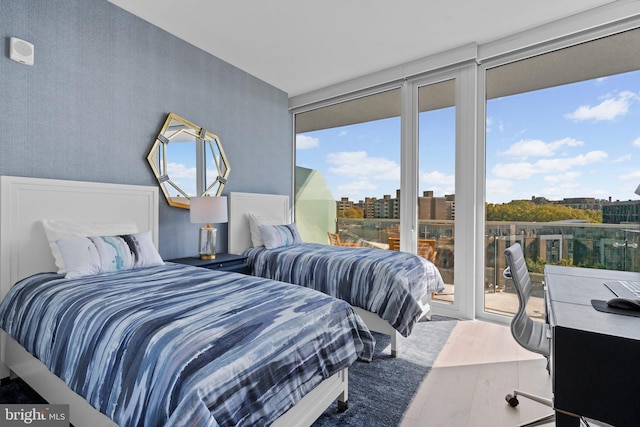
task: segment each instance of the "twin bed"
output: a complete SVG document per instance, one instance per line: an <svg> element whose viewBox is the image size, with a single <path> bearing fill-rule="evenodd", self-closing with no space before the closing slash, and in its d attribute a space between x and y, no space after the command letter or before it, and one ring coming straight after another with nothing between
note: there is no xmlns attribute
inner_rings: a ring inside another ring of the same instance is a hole
<svg viewBox="0 0 640 427"><path fill-rule="evenodd" d="M141 231L149 230L153 242L157 244L158 216L158 188L151 187L11 177L0 178L0 268L2 309L0 318L1 378L18 374L50 403L70 403L70 422L76 426L153 425L310 425L336 398L344 409L348 396L348 368L356 359L371 360L374 339L348 303L306 288L266 279L168 263L68 279L50 272L56 270L41 220L94 221L132 221Z"/></svg>
<svg viewBox="0 0 640 427"><path fill-rule="evenodd" d="M300 242L294 238L266 248L257 241L255 235L258 230L291 222L288 196L231 192L229 196L229 253L248 255L249 264L253 275L305 286L349 302L365 322L370 330L391 336L391 355L396 356L399 350L398 335L408 336L416 322L423 316L430 318L430 294L444 290L444 284L440 273L434 264L422 257L404 252L365 248L342 247Z"/></svg>
<svg viewBox="0 0 640 427"><path fill-rule="evenodd" d="M340 410L346 408L348 396L348 367L357 360L371 361L375 342L369 330L392 335L392 355L398 354L397 334L408 336L418 318L429 315L428 296L444 287L439 273L432 263L414 255L375 249L335 247L302 243L282 248L253 247L247 214L257 214L275 224L290 223L289 197L246 193L229 194L229 253L247 253L255 276L209 270L159 261L145 264L136 249L131 265L116 272L91 268L67 269L67 277L58 273L42 221L133 223L149 240L147 247L157 246L159 193L156 187L95 183L2 176L0 180L0 379L17 374L50 403L70 404L70 422L77 426L177 425L200 426L227 425L309 425L336 399ZM64 249L76 240L60 239L56 245L68 255L65 264L83 251ZM134 233L121 239L133 249L140 236Z"/></svg>

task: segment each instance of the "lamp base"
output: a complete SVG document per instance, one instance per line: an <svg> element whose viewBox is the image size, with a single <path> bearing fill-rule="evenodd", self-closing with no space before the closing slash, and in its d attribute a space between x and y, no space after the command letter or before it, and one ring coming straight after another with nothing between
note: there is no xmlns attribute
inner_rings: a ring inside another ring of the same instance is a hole
<svg viewBox="0 0 640 427"><path fill-rule="evenodd" d="M201 259L206 260L210 260L215 259L216 255L216 228L208 224L200 228L199 239L199 254Z"/></svg>

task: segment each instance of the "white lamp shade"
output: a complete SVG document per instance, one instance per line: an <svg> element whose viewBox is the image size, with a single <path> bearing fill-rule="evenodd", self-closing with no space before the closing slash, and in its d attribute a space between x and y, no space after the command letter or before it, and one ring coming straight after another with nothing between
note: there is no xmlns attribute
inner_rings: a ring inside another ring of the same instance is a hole
<svg viewBox="0 0 640 427"><path fill-rule="evenodd" d="M217 197L190 197L190 223L204 223L208 224L213 223L225 223L228 221L227 206L227 196L221 196Z"/></svg>

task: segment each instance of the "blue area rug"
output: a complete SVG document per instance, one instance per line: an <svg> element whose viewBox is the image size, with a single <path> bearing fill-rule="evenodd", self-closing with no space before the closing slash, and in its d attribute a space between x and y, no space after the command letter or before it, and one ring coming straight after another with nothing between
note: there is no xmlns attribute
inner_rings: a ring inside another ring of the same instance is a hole
<svg viewBox="0 0 640 427"><path fill-rule="evenodd" d="M0 403L5 404L39 404L47 403L43 398L19 378L17 378L1 386L0 387Z"/></svg>
<svg viewBox="0 0 640 427"><path fill-rule="evenodd" d="M337 413L337 404L332 404L312 426L317 427L348 426L367 427L391 427L399 425L405 412L423 380L427 375L457 322L453 319L433 315L433 321L423 321L416 324L410 337L400 339L400 355L396 358L390 357L390 337L374 333L376 340L376 348L374 358L371 363L356 362L349 370L349 409L342 413ZM0 403L47 403L20 379L16 379L0 387Z"/></svg>
<svg viewBox="0 0 640 427"><path fill-rule="evenodd" d="M374 357L371 363L357 362L349 368L349 409L342 413L337 413L337 404L332 405L312 426L317 427L349 426L358 427L392 427L400 424L404 415L420 385L430 370L458 320L434 315L432 321L422 321L416 324L410 337L399 339L399 356L395 358L390 357L390 336L374 333L376 340L376 348Z"/></svg>

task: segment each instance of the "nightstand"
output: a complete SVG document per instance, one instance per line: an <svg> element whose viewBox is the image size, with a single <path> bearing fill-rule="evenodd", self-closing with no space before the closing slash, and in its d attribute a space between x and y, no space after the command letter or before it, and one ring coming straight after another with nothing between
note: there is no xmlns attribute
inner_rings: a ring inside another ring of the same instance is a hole
<svg viewBox="0 0 640 427"><path fill-rule="evenodd" d="M250 269L247 263L247 256L223 253L217 253L215 259L209 260L204 260L197 257L189 257L167 260L168 262L172 262L205 268L215 270L231 272L236 272L244 274L250 274Z"/></svg>

